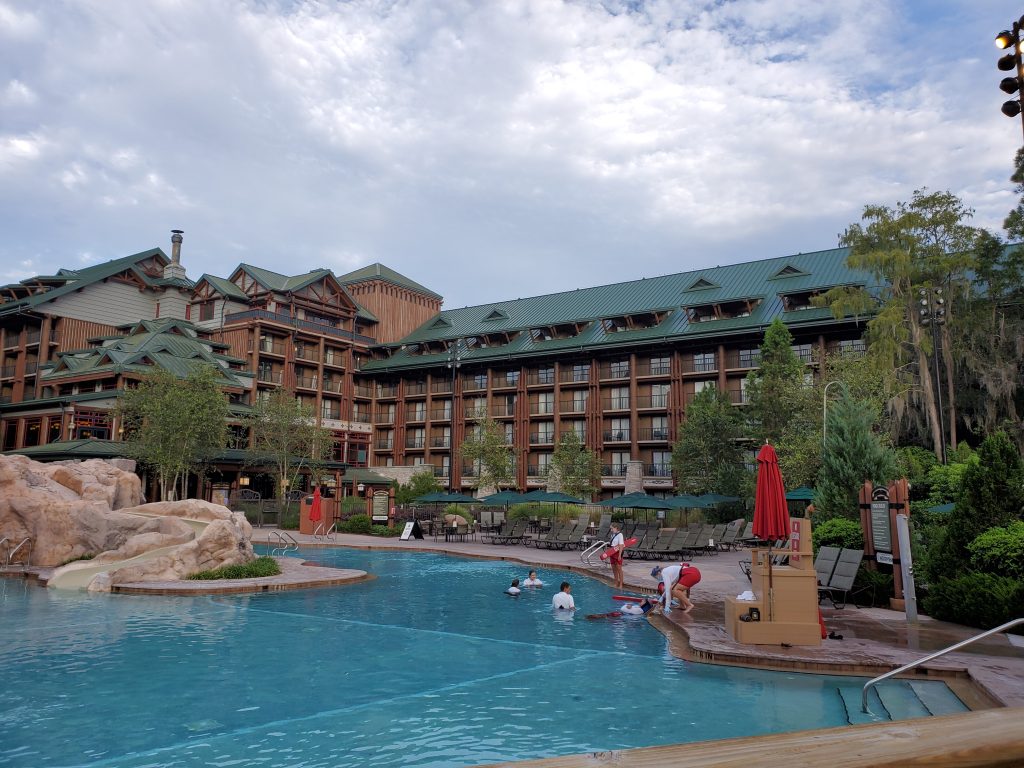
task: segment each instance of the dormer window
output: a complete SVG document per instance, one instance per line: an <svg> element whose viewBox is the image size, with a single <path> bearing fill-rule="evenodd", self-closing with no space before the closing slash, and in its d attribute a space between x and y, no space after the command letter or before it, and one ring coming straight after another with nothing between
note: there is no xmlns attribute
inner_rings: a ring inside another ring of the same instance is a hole
<svg viewBox="0 0 1024 768"><path fill-rule="evenodd" d="M600 320L606 333L613 333L623 331L644 329L654 327L660 324L668 313L664 311L658 312L646 312L629 315L611 317Z"/></svg>
<svg viewBox="0 0 1024 768"><path fill-rule="evenodd" d="M685 308L691 323L704 322L715 320L740 318L749 316L761 302L761 298L746 299L722 302L713 304L696 305Z"/></svg>
<svg viewBox="0 0 1024 768"><path fill-rule="evenodd" d="M784 311L789 312L811 309L815 308L812 302L813 297L818 295L818 291L803 291L794 293L779 295L783 303Z"/></svg>

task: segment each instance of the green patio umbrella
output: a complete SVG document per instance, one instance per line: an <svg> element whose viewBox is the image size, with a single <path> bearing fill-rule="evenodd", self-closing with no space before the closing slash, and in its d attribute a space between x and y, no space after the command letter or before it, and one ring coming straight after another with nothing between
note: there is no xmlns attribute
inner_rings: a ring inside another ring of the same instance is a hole
<svg viewBox="0 0 1024 768"><path fill-rule="evenodd" d="M646 510L667 510L675 508L668 500L650 495L642 492L635 492L599 502L599 506L615 508L636 509L645 510L645 522L647 518Z"/></svg>
<svg viewBox="0 0 1024 768"><path fill-rule="evenodd" d="M694 508L699 509L704 509L713 506L705 501L698 497L686 494L676 496L666 499L674 508L683 510L683 525L688 524L688 509Z"/></svg>
<svg viewBox="0 0 1024 768"><path fill-rule="evenodd" d="M437 503L450 504L477 504L481 503L481 499L463 494L459 493L451 493L447 494L438 494L436 501Z"/></svg>
<svg viewBox="0 0 1024 768"><path fill-rule="evenodd" d="M945 504L937 505L926 508L928 512L943 514L953 512L955 509L955 502L951 502Z"/></svg>
<svg viewBox="0 0 1024 768"><path fill-rule="evenodd" d="M710 506L720 504L736 502L740 501L739 497L722 495L715 493L709 493L698 497Z"/></svg>
<svg viewBox="0 0 1024 768"><path fill-rule="evenodd" d="M423 504L440 503L440 497L447 495L441 492L432 492L416 498L412 502Z"/></svg>
<svg viewBox="0 0 1024 768"><path fill-rule="evenodd" d="M539 497L539 500L550 503L586 504L588 502L585 501L560 492L545 492Z"/></svg>
<svg viewBox="0 0 1024 768"><path fill-rule="evenodd" d="M786 493L785 497L787 501L812 501L814 497L814 490L806 486L801 486Z"/></svg>
<svg viewBox="0 0 1024 768"><path fill-rule="evenodd" d="M479 502L490 505L505 505L518 503L523 499L524 495L516 491L507 490L498 492L482 498L478 499Z"/></svg>

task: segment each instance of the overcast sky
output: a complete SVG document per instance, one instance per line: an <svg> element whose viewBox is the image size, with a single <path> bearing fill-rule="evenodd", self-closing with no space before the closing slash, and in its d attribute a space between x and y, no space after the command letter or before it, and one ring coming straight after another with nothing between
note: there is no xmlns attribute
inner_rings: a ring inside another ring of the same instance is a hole
<svg viewBox="0 0 1024 768"><path fill-rule="evenodd" d="M444 295L449 308L832 247L868 203L894 204L921 187L954 191L976 210L976 223L998 230L1015 201L1009 176L1022 125L1002 115L994 36L1021 13L1020 2L985 0L708 0L578 0L440 0L321 2L258 0L0 0L0 278L5 282L123 256L157 246L170 253L169 229L184 229L183 263L194 280L205 272L225 276L242 261L291 275L326 266L340 273L379 261Z"/></svg>

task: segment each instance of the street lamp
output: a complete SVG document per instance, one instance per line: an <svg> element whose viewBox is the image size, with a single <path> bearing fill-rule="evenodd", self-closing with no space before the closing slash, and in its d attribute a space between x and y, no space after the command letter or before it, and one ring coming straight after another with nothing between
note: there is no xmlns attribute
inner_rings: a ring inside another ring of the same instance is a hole
<svg viewBox="0 0 1024 768"><path fill-rule="evenodd" d="M1022 37L1021 32L1024 27L1024 15L1018 20L1013 22L1012 29L1000 32L995 39L996 46L1001 50L1010 49L1008 53L1001 57L997 62L998 70L1006 72L1015 72L1015 76L1005 77L999 84L999 89L1012 96L1016 93L1016 97L1004 102L1001 109L1004 115L1012 118L1022 115L1022 129L1024 129L1024 61L1022 61Z"/></svg>
<svg viewBox="0 0 1024 768"><path fill-rule="evenodd" d="M919 318L922 326L931 328L933 344L933 352L932 357L934 376L934 383L937 401L940 441L940 459L942 464L946 464L946 456L942 388L939 377L939 364L938 360L940 351L938 333L938 328L945 323L945 304L941 288L922 288L919 292L920 299Z"/></svg>
<svg viewBox="0 0 1024 768"><path fill-rule="evenodd" d="M834 380L826 384L823 391L823 448L824 448L827 431L827 406L828 402L827 397L828 389L833 385L842 383L838 380Z"/></svg>
<svg viewBox="0 0 1024 768"><path fill-rule="evenodd" d="M451 372L451 435L449 453L449 467L448 471L449 483L449 493L454 493L454 439L456 419L456 381L461 362L460 339L454 339L448 349L447 366Z"/></svg>

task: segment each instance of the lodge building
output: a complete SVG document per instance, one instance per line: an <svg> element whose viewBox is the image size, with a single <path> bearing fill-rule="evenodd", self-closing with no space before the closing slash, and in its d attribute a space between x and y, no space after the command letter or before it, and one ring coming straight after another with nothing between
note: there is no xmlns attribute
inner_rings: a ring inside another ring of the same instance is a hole
<svg viewBox="0 0 1024 768"><path fill-rule="evenodd" d="M688 404L699 390L716 386L739 407L745 400L745 376L756 367L765 327L780 316L794 336L794 349L813 375L821 356L833 350L862 348L863 317L839 318L811 304L812 297L838 285L869 285L870 276L846 266L847 249L834 249L445 311L439 294L378 263L341 276L322 268L291 277L242 263L226 278L205 274L192 282L180 264L181 232L174 231L170 259L158 248L83 269L64 269L0 288L0 448L42 459L117 455L120 431L111 413L118 391L156 366L184 376L194 364L216 364L237 419L275 387L290 387L334 434L333 462L339 467L427 467L448 489L475 489L477 469L460 460L458 447L483 412L501 424L515 459L517 488L544 487L552 452L561 435L572 429L600 458L602 495L641 490L671 492L671 446ZM235 422L231 450L243 451L247 439Z"/></svg>

